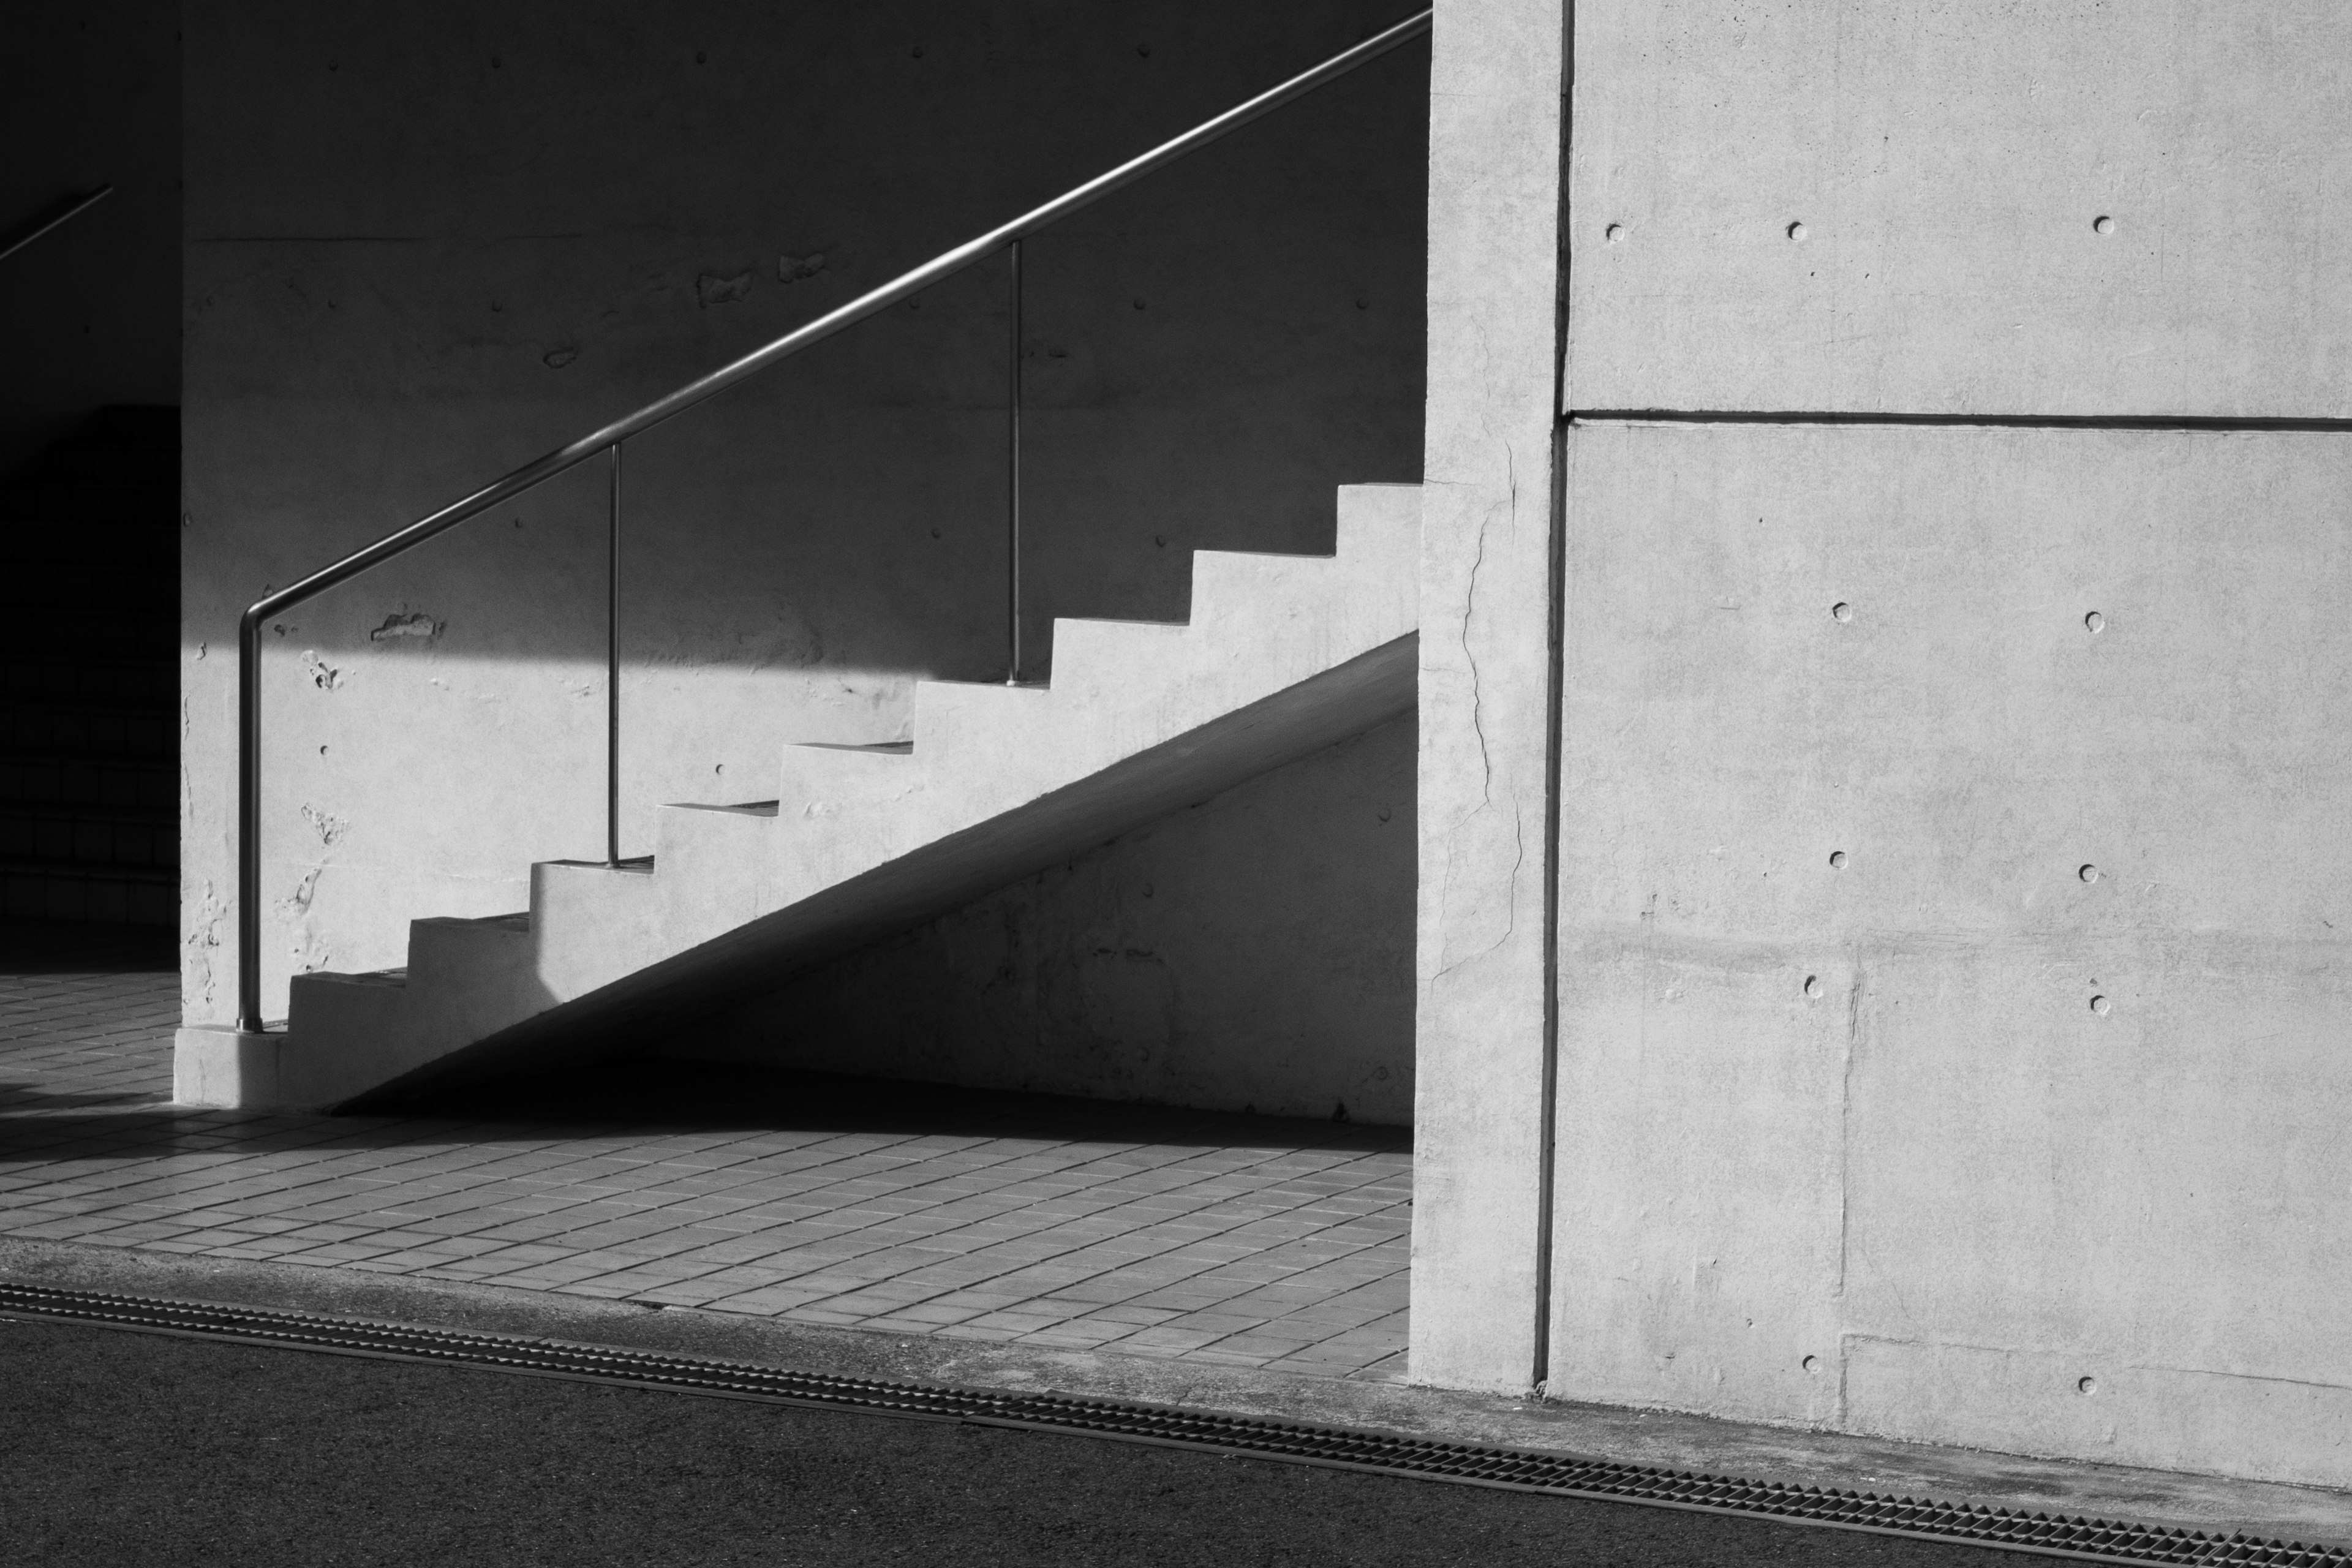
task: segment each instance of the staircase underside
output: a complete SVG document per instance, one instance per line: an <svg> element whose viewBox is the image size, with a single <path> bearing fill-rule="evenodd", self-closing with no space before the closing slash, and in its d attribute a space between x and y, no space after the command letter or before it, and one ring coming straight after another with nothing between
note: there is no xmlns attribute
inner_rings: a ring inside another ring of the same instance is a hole
<svg viewBox="0 0 2352 1568"><path fill-rule="evenodd" d="M1018 810L935 842L586 994L553 1005L518 1025L436 1059L344 1103L347 1110L375 1110L415 1093L489 1077L546 1069L625 1049L751 999L807 969L970 903L997 888L1077 856L1122 834L1373 727L1414 705L1417 637L1410 635L1153 751L1129 759ZM587 864L577 868L594 877L644 874Z"/></svg>

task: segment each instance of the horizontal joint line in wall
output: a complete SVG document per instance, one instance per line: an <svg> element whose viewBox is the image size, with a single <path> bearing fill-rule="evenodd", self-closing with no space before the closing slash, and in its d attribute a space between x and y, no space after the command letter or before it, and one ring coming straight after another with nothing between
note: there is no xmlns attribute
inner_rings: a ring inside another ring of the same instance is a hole
<svg viewBox="0 0 2352 1568"><path fill-rule="evenodd" d="M2267 416L2063 416L1789 411L1761 412L1652 409L1577 409L1566 416L1571 424L1805 425L2055 429L2185 431L2263 431L2352 433L2352 418Z"/></svg>

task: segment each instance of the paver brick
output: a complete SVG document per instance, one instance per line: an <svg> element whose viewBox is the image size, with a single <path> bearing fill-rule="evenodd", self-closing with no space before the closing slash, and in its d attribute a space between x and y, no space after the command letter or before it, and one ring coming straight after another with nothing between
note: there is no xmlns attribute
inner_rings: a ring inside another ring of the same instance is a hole
<svg viewBox="0 0 2352 1568"><path fill-rule="evenodd" d="M170 973L0 974L0 1234L450 1279L992 1342L1014 1341L1391 1381L1404 1375L1411 1155L1392 1130L1262 1122L1197 1111L1004 1099L1018 1124L940 1131L739 1126L634 1126L615 1113L587 1123L569 1112L340 1118L175 1109L163 1103L177 1000Z"/></svg>

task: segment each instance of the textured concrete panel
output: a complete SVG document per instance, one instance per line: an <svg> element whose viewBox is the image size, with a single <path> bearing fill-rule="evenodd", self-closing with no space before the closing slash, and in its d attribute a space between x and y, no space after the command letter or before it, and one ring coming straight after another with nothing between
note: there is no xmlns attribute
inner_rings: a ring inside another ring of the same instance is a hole
<svg viewBox="0 0 2352 1568"><path fill-rule="evenodd" d="M1553 1388L1567 1394L1806 1421L1954 1443L2338 1484L2352 1480L2345 1162L2352 1117L2352 987L2344 979L2352 910L2352 443L2330 435L1612 426L1571 436L1562 908L1561 1248Z"/></svg>
<svg viewBox="0 0 2352 1568"><path fill-rule="evenodd" d="M2228 0L2033 0L2015 5L1605 0L1577 6L1570 395L1576 407L2352 416L2352 11L2329 0L2250 5Z"/></svg>
<svg viewBox="0 0 2352 1568"><path fill-rule="evenodd" d="M2276 1481L2337 1488L2352 1464L2352 1388L2298 1380L2111 1363L2095 1374L2082 1374L2084 1356L1961 1345L1921 1345L1857 1337L1849 1342L1845 1386L1850 1423L1859 1432L1965 1444L1963 1434L1996 1430L2007 1433L2006 1447L2038 1454L2090 1455L2150 1467L2181 1463L2210 1471L2216 1454L2226 1454L2228 1469ZM2313 1492L2314 1498L2341 1499L2343 1491Z"/></svg>
<svg viewBox="0 0 2352 1568"><path fill-rule="evenodd" d="M1542 1068L1549 545L1564 15L1557 0L1444 0L1435 18L1431 110L1428 403L1421 590L1421 734L1413 1378L1463 1387L1523 1388L1534 1382Z"/></svg>

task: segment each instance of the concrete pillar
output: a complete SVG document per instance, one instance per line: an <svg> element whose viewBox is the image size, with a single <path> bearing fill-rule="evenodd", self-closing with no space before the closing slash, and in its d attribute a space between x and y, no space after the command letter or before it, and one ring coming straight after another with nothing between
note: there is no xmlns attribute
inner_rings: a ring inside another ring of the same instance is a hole
<svg viewBox="0 0 2352 1568"><path fill-rule="evenodd" d="M1554 542L1553 466L1561 279L1558 268L1565 15L1561 0L1440 0L1435 21L1431 101L1429 345L1422 599L1416 1139L1412 1375L1417 1381L1463 1387L1524 1388L1537 1379L1545 1065L1549 705Z"/></svg>

